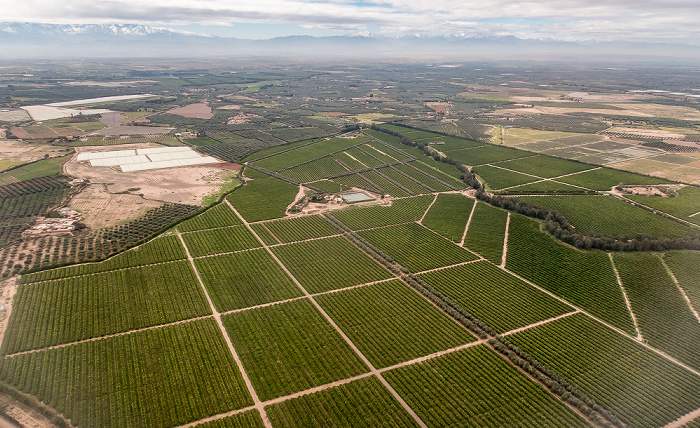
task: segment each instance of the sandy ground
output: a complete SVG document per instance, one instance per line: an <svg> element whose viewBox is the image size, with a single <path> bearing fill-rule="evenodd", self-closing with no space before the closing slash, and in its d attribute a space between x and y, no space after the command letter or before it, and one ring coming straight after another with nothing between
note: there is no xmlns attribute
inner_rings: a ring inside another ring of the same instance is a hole
<svg viewBox="0 0 700 428"><path fill-rule="evenodd" d="M212 109L205 103L201 102L169 110L167 113L178 115L189 118L209 119L213 117Z"/></svg>
<svg viewBox="0 0 700 428"><path fill-rule="evenodd" d="M86 115L107 113L111 110L103 109L90 109L66 108L44 105L37 105L33 106L20 107L24 110L27 111L33 120L37 121L41 121L61 118L75 116L82 114Z"/></svg>
<svg viewBox="0 0 700 428"><path fill-rule="evenodd" d="M0 121L11 122L19 122L29 120L31 119L29 115L25 110L19 109L20 110L0 111Z"/></svg>
<svg viewBox="0 0 700 428"><path fill-rule="evenodd" d="M12 302L17 290L17 276L0 281L0 306L4 306L5 311L0 311L0 346L2 343L3 339L12 310Z"/></svg>
<svg viewBox="0 0 700 428"><path fill-rule="evenodd" d="M92 133L89 135L103 135L107 136L130 135L139 135L162 134L166 134L175 128L160 127L140 126L115 125L111 127L99 130Z"/></svg>
<svg viewBox="0 0 700 428"><path fill-rule="evenodd" d="M19 422L23 428L54 428L57 426L50 422L47 418L37 411L23 404L18 402L11 397L5 394L0 394L0 403L7 405L6 413ZM16 428L16 426L3 419L0 419L0 428Z"/></svg>
<svg viewBox="0 0 700 428"><path fill-rule="evenodd" d="M106 191L113 194L122 193L141 194L145 198L153 201L183 203L187 204L200 205L203 198L218 191L222 185L226 183L223 177L230 174L229 170L211 166L196 166L182 167L124 173L108 167L91 167L88 162L77 163L74 156L64 167L64 171L71 176L90 179L91 184L102 184L106 187ZM105 147L79 147L78 151L106 151L155 147L163 147L159 145L146 143L147 144L128 144ZM84 201L92 197L99 197L93 192L85 196Z"/></svg>
<svg viewBox="0 0 700 428"><path fill-rule="evenodd" d="M14 140L0 140L0 158L4 159L8 159L15 162L28 162L43 158L45 154L49 154L52 157L65 154L65 149L67 148L40 144L31 144L23 142L19 142Z"/></svg>
<svg viewBox="0 0 700 428"><path fill-rule="evenodd" d="M700 112L696 109L689 107L665 105L648 103L640 103L638 104L611 104L611 105L625 109L628 111L633 111L658 117L665 117L686 120L700 120Z"/></svg>
<svg viewBox="0 0 700 428"><path fill-rule="evenodd" d="M141 190L134 190L126 194L110 194L104 184L91 184L72 199L69 204L70 208L80 212L83 216L82 222L91 228L95 229L112 226L123 221L141 216L150 208L161 206L162 202L145 199L138 195Z"/></svg>

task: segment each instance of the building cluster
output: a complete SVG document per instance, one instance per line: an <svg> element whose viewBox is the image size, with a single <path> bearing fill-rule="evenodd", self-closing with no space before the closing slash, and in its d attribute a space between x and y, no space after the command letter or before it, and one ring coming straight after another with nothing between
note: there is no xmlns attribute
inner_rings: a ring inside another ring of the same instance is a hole
<svg viewBox="0 0 700 428"><path fill-rule="evenodd" d="M37 218L35 224L30 228L23 232L23 237L34 237L48 235L73 234L73 232L76 228L76 224L82 219L80 213L69 208L60 208L54 211L61 216L56 218L48 217L41 217Z"/></svg>

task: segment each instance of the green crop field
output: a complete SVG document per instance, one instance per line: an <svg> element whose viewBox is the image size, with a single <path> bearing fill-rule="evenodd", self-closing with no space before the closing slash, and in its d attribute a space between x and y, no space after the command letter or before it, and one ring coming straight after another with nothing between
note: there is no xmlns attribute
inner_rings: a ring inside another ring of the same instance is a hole
<svg viewBox="0 0 700 428"><path fill-rule="evenodd" d="M394 166L394 168L430 189L434 191L446 191L453 190L455 183L451 180L443 175L442 178L437 176L442 174L437 171L432 171L432 174L426 175L412 166L416 163L409 164L403 164ZM452 181L452 183L448 183L448 181Z"/></svg>
<svg viewBox="0 0 700 428"><path fill-rule="evenodd" d="M125 335L22 355L3 360L0 364L0 375L4 381L15 385L53 407L72 421L74 426L94 427L103 426L142 426L165 428L192 422L208 416L252 405L253 401L247 391L242 378L214 320L206 319Z"/></svg>
<svg viewBox="0 0 700 428"><path fill-rule="evenodd" d="M633 195L626 195L625 197L648 206L667 213L696 224L700 224L700 215L693 215L700 212L700 188L691 186L681 188L677 191L677 195L673 197L645 196Z"/></svg>
<svg viewBox="0 0 700 428"><path fill-rule="evenodd" d="M496 190L530 183L538 180L538 178L489 165L482 165L473 169L472 171L484 180L488 189Z"/></svg>
<svg viewBox="0 0 700 428"><path fill-rule="evenodd" d="M61 174L63 165L70 159L72 155L66 155L68 156L55 157L38 161L24 165L6 172L0 173L0 186L2 186L27 180L56 175Z"/></svg>
<svg viewBox="0 0 700 428"><path fill-rule="evenodd" d="M581 173L559 178L558 180L563 182L580 186L595 190L605 191L609 190L613 187L621 184L626 185L668 184L670 181L660 178L646 176L607 168L602 168L590 171L586 171Z"/></svg>
<svg viewBox="0 0 700 428"><path fill-rule="evenodd" d="M380 160L375 157L370 156L367 152L359 147L353 147L344 151L353 157L363 164L365 168L369 167L373 168L384 164L384 161Z"/></svg>
<svg viewBox="0 0 700 428"><path fill-rule="evenodd" d="M234 415L195 425L198 428L264 428L264 424L258 410L250 410L245 412L234 414Z"/></svg>
<svg viewBox="0 0 700 428"><path fill-rule="evenodd" d="M553 181L541 181L528 184L497 192L499 194L572 194L583 194L591 191L585 189Z"/></svg>
<svg viewBox="0 0 700 428"><path fill-rule="evenodd" d="M472 263L424 274L420 276L438 291L486 323L500 333L505 332L573 311L574 309L485 261L479 261Z"/></svg>
<svg viewBox="0 0 700 428"><path fill-rule="evenodd" d="M357 147L372 157L377 159L383 163L390 163L400 161L386 152L380 148L385 146L375 143L375 145L367 144Z"/></svg>
<svg viewBox="0 0 700 428"><path fill-rule="evenodd" d="M362 138L351 139L333 138L333 139L321 141L317 143L297 148L291 151L286 152L255 162L255 165L269 170L276 171L294 166L304 162L323 157L337 151L346 149L362 143L366 140Z"/></svg>
<svg viewBox="0 0 700 428"><path fill-rule="evenodd" d="M393 197L403 197L410 196L410 194L402 189L379 174L374 171L370 171L359 174L363 177L367 179L375 185L381 190L383 194L387 194Z"/></svg>
<svg viewBox="0 0 700 428"><path fill-rule="evenodd" d="M576 314L571 316L509 336L510 340L539 361L551 368L605 408L613 412L628 426L641 427L661 427L700 407L700 377L677 365L630 339L622 337L612 330L582 314Z"/></svg>
<svg viewBox="0 0 700 428"><path fill-rule="evenodd" d="M206 230L187 233L182 235L192 257L197 257L222 253L232 252L260 247L261 245L251 232L243 225L239 225L220 229Z"/></svg>
<svg viewBox="0 0 700 428"><path fill-rule="evenodd" d="M475 337L398 279L359 288L318 296L317 301L375 367L380 368L386 367L443 350L459 346L474 340Z"/></svg>
<svg viewBox="0 0 700 428"><path fill-rule="evenodd" d="M378 169L378 171L386 176L390 179L398 183L409 190L414 194L424 194L428 193L432 190L418 183L412 179L403 175L390 167Z"/></svg>
<svg viewBox="0 0 700 428"><path fill-rule="evenodd" d="M236 225L242 223L239 217L235 215L235 214L225 202L212 207L203 213L178 225L177 227L180 232L187 232Z"/></svg>
<svg viewBox="0 0 700 428"><path fill-rule="evenodd" d="M353 230L358 230L420 220L423 215L435 197L431 195L424 195L416 197L397 200L392 201L391 206L353 207L333 212L332 216L339 220Z"/></svg>
<svg viewBox="0 0 700 428"><path fill-rule="evenodd" d="M333 158L340 162L351 170L357 170L366 168L366 166L355 158L351 156L345 152L334 153Z"/></svg>
<svg viewBox="0 0 700 428"><path fill-rule="evenodd" d="M442 152L447 152L472 147L485 146L486 144L457 137L438 135L437 136L418 140L416 141L431 146ZM438 144L443 143L445 144Z"/></svg>
<svg viewBox="0 0 700 428"><path fill-rule="evenodd" d="M511 216L506 268L576 305L607 322L631 334L636 334L631 317L625 303L622 291L618 284L610 261L605 253L598 251L587 252L575 249L559 242L540 230L537 222L519 215Z"/></svg>
<svg viewBox="0 0 700 428"><path fill-rule="evenodd" d="M341 190L348 190L354 187L357 187L369 190L369 191L377 193L381 193L381 191L369 183L365 180L358 174L352 174L332 179L333 182L340 186L341 186Z"/></svg>
<svg viewBox="0 0 700 428"><path fill-rule="evenodd" d="M172 322L204 315L211 313L192 269L186 260L141 268L133 268L49 282L21 285L15 300L12 319L8 327L8 333L2 345L2 353L7 354L50 346Z"/></svg>
<svg viewBox="0 0 700 428"><path fill-rule="evenodd" d="M284 216L288 205L294 201L299 189L295 186L275 178L270 177L268 178L256 179L247 183L243 187L236 190L226 198L247 221L251 222L276 218Z"/></svg>
<svg viewBox="0 0 700 428"><path fill-rule="evenodd" d="M308 184L323 191L329 193L336 193L341 191L340 185L332 181L328 180L320 180Z"/></svg>
<svg viewBox="0 0 700 428"><path fill-rule="evenodd" d="M307 299L230 314L222 318L227 331L261 400L267 400L363 373L368 369L342 338Z"/></svg>
<svg viewBox="0 0 700 428"><path fill-rule="evenodd" d="M332 237L323 239L273 247L273 251L303 286L311 293L317 293L389 278L393 276L387 270L356 247L343 237Z"/></svg>
<svg viewBox="0 0 700 428"><path fill-rule="evenodd" d="M422 160L411 162L410 165L425 172L460 188L464 188L465 187L460 178L461 172L454 166L450 164L434 161L431 159L422 159Z"/></svg>
<svg viewBox="0 0 700 428"><path fill-rule="evenodd" d="M589 426L586 421L547 392L540 386L531 382L528 378L487 347L481 345L442 356L425 362L389 371L384 374L389 382L428 426L470 426L491 427L514 426L555 426L578 427Z"/></svg>
<svg viewBox="0 0 700 428"><path fill-rule="evenodd" d="M81 275L85 275L150 264L186 259L186 254L177 236L170 235L159 237L149 242L117 255L102 262L81 264L79 265L42 271L22 276L20 281L27 283L73 277Z"/></svg>
<svg viewBox="0 0 700 428"><path fill-rule="evenodd" d="M347 172L347 169L342 166L331 157L327 156L320 159L291 168L280 171L280 174L302 183L312 182L326 177Z"/></svg>
<svg viewBox="0 0 700 428"><path fill-rule="evenodd" d="M584 234L593 233L616 237L623 235L631 238L639 234L647 235L653 238L664 237L673 238L700 234L700 229L681 224L611 196L590 196L572 195L568 196L527 196L521 197L517 199L554 210L564 215L571 224L575 227L577 232Z"/></svg>
<svg viewBox="0 0 700 428"><path fill-rule="evenodd" d="M460 243L464 233L466 224L472 211L475 200L460 194L440 194L423 219L422 224L456 243Z"/></svg>
<svg viewBox="0 0 700 428"><path fill-rule="evenodd" d="M321 216L316 215L314 216L305 216L271 221L264 223L268 230L282 243L288 243L308 239L328 236L340 233L335 227Z"/></svg>
<svg viewBox="0 0 700 428"><path fill-rule="evenodd" d="M643 337L650 344L696 369L700 368L700 347L697 346L700 341L700 321L695 317L683 295L667 272L658 256L647 253L619 253L614 256L614 260Z"/></svg>
<svg viewBox="0 0 700 428"><path fill-rule="evenodd" d="M367 377L349 383L267 407L266 410L273 426L296 428L355 427L382 427L393 428L414 427L418 426L412 417L404 410L398 402L380 382L376 377Z"/></svg>
<svg viewBox="0 0 700 428"><path fill-rule="evenodd" d="M696 311L700 313L700 275L698 275L698 266L700 266L700 252L692 251L671 251L664 254L663 259L678 281L680 286L688 297Z"/></svg>
<svg viewBox="0 0 700 428"><path fill-rule="evenodd" d="M499 162L498 166L529 174L535 175L545 178L551 178L574 173L595 168L597 166L548 156L535 156L526 158Z"/></svg>
<svg viewBox="0 0 700 428"><path fill-rule="evenodd" d="M488 259L495 263L501 263L505 236L508 212L494 207L482 202L477 202L469 228L465 237L464 246Z"/></svg>
<svg viewBox="0 0 700 428"><path fill-rule="evenodd" d="M359 232L360 235L380 250L390 255L396 262L414 272L422 271L464 262L476 259L474 255L466 250L443 238L431 231L415 223L410 223L401 225L392 226Z"/></svg>
<svg viewBox="0 0 700 428"><path fill-rule="evenodd" d="M514 149L490 145L476 147L446 152L446 155L450 158L460 162L466 165L474 166L492 163L506 160L519 158L533 155L528 152Z"/></svg>
<svg viewBox="0 0 700 428"><path fill-rule="evenodd" d="M268 253L264 248L238 253L196 259L195 263L214 305L219 312L223 312L302 296L303 294L284 271Z"/></svg>

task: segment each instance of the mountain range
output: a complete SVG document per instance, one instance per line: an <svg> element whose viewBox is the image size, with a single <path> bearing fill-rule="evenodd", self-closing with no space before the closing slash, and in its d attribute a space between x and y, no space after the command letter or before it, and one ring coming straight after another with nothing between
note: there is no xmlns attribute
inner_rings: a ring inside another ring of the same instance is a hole
<svg viewBox="0 0 700 428"><path fill-rule="evenodd" d="M228 38L136 24L107 24L69 25L22 23L0 23L0 59L122 57L163 57L184 58L226 56L231 57L336 58L340 57L425 60L538 59L548 60L629 61L665 62L671 60L690 64L700 62L700 47L688 45L618 41L610 42L577 42L519 38L512 36L461 33L435 36L416 34L399 37L360 33L343 36L316 37L310 36L291 36L260 40Z"/></svg>

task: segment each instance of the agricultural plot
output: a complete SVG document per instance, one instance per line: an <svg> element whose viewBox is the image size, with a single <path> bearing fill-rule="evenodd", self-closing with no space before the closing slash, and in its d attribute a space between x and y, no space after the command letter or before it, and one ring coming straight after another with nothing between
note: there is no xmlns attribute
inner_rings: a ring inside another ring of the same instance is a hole
<svg viewBox="0 0 700 428"><path fill-rule="evenodd" d="M238 216L232 211L228 205L224 202L208 209L208 210L201 214L178 225L177 228L179 232L187 232L208 229L230 226L242 224L242 222Z"/></svg>
<svg viewBox="0 0 700 428"><path fill-rule="evenodd" d="M298 187L275 178L269 177L270 178L257 179L246 183L246 185L227 196L227 200L231 203L248 222L265 220L284 216L288 205L294 201L299 189Z"/></svg>
<svg viewBox="0 0 700 428"><path fill-rule="evenodd" d="M314 427L318 428L333 427L386 427L397 428L418 426L414 420L401 406L398 402L380 382L376 377L367 377L346 384L289 400L267 407L266 411L273 425L277 427L304 428Z"/></svg>
<svg viewBox="0 0 700 428"><path fill-rule="evenodd" d="M591 192L587 190L558 182L546 180L548 181L541 181L519 186L498 192L500 194L581 194Z"/></svg>
<svg viewBox="0 0 700 428"><path fill-rule="evenodd" d="M630 237L642 234L655 238L665 237L674 238L700 234L700 229L681 224L633 205L612 196L576 195L568 196L528 196L518 197L518 200L545 207L563 214L570 223L575 227L577 232L584 234L593 233L616 237L623 235Z"/></svg>
<svg viewBox="0 0 700 428"><path fill-rule="evenodd" d="M261 400L270 399L364 373L368 369L350 347L308 300L299 300L261 308L225 315L222 319L233 344L253 385Z"/></svg>
<svg viewBox="0 0 700 428"><path fill-rule="evenodd" d="M424 155L423 151L419 148L406 145L403 145L400 138L398 137L381 132L369 129L365 129L363 132L384 142L414 157L420 157Z"/></svg>
<svg viewBox="0 0 700 428"><path fill-rule="evenodd" d="M309 141L299 141L301 142L289 143L281 145L277 145L260 150L253 153L241 159L241 162L246 162L253 161L278 154L284 151L289 151L302 146L313 144L315 144Z"/></svg>
<svg viewBox="0 0 700 428"><path fill-rule="evenodd" d="M678 281L680 286L688 297L694 309L700 313L700 275L697 273L700 265L700 252L690 251L670 251L664 254L663 259Z"/></svg>
<svg viewBox="0 0 700 428"><path fill-rule="evenodd" d="M700 224L700 198L700 188L691 186L687 186L678 190L675 197L644 196L634 195L626 195L625 197L645 205L672 215L682 219L696 224Z"/></svg>
<svg viewBox="0 0 700 428"><path fill-rule="evenodd" d="M366 165L365 165L356 159L345 152L340 152L333 155L334 158L346 166L351 170L355 170L362 169L366 168Z"/></svg>
<svg viewBox="0 0 700 428"><path fill-rule="evenodd" d="M323 191L329 193L337 193L341 191L341 186L333 181L327 180L321 180L313 182L308 184Z"/></svg>
<svg viewBox="0 0 700 428"><path fill-rule="evenodd" d="M196 428L264 428L264 424L260 415L259 411L254 409L227 417L210 421L196 425Z"/></svg>
<svg viewBox="0 0 700 428"><path fill-rule="evenodd" d="M423 219L422 224L427 227L454 242L460 243L464 233L465 227L471 213L475 200L467 197L461 194L439 194L437 198Z"/></svg>
<svg viewBox="0 0 700 428"><path fill-rule="evenodd" d="M391 281L339 292L322 295L316 298L318 302L343 331L376 368L382 368L474 341L474 336L406 285L398 280Z"/></svg>
<svg viewBox="0 0 700 428"><path fill-rule="evenodd" d="M13 312L1 350L2 354L8 354L148 327L210 314L210 309L193 271L185 260L166 264L108 272L74 278L20 286L14 301Z"/></svg>
<svg viewBox="0 0 700 428"><path fill-rule="evenodd" d="M435 176L441 173L437 171L433 171L433 174L429 175L424 174L420 170L414 169L411 165L402 164L393 166L397 170L410 177L433 191L440 192L453 190L457 186L447 187L445 177L439 178ZM450 183L450 185L456 184L454 182ZM448 179L446 180L453 181L449 179Z"/></svg>
<svg viewBox="0 0 700 428"><path fill-rule="evenodd" d="M502 262L503 245L505 237L507 219L508 213L505 211L482 202L477 203L469 228L465 237L464 246L493 262L499 264Z"/></svg>
<svg viewBox="0 0 700 428"><path fill-rule="evenodd" d="M203 258L195 260L195 264L216 309L220 312L224 312L302 296L302 292L265 249L257 249L239 253Z"/></svg>
<svg viewBox="0 0 700 428"><path fill-rule="evenodd" d="M575 310L567 305L485 261L476 262L424 274L420 276L438 291L496 330L499 334L570 312Z"/></svg>
<svg viewBox="0 0 700 428"><path fill-rule="evenodd" d="M423 194L430 193L431 189L425 187L411 179L403 175L390 167L378 169L378 171L386 176L390 179L399 184L405 188L409 190L414 194Z"/></svg>
<svg viewBox="0 0 700 428"><path fill-rule="evenodd" d="M510 340L534 358L552 369L602 406L615 414L628 426L641 427L658 427L663 426L700 407L700 377L688 371L630 339L624 338L614 331L582 314L577 314L509 336Z"/></svg>
<svg viewBox="0 0 700 428"><path fill-rule="evenodd" d="M398 161L405 161L411 159L405 152L397 150L389 145L380 143L374 141L370 141L365 144L371 147L378 151L387 155Z"/></svg>
<svg viewBox="0 0 700 428"><path fill-rule="evenodd" d="M250 225L253 230L263 242L267 245L273 245L281 243L267 228L264 223L255 223Z"/></svg>
<svg viewBox="0 0 700 428"><path fill-rule="evenodd" d="M40 281L53 280L97 273L149 264L153 264L185 259L186 255L178 237L173 235L160 237L101 262L95 263L89 263L55 269L47 270L21 276L22 283L31 283Z"/></svg>
<svg viewBox="0 0 700 428"><path fill-rule="evenodd" d="M660 178L647 176L606 168L601 168L590 171L586 171L581 173L559 178L558 180L566 183L580 186L595 190L606 191L617 185L639 185L662 184L668 184L673 182Z"/></svg>
<svg viewBox="0 0 700 428"><path fill-rule="evenodd" d="M454 185L461 189L465 187L464 183L461 181L460 177L462 173L454 166L450 164L434 161L427 161L430 163L425 163L422 161L415 161L410 163L410 165L439 179L445 181L451 185Z"/></svg>
<svg viewBox="0 0 700 428"><path fill-rule="evenodd" d="M354 230L364 229L420 220L434 198L433 195L416 196L417 197L394 200L390 206L352 207L338 211L332 213L332 216Z"/></svg>
<svg viewBox="0 0 700 428"><path fill-rule="evenodd" d="M303 146L291 151L286 152L255 162L255 165L269 170L276 171L294 166L314 159L321 158L337 151L340 151L367 141L363 138L350 139L336 138L331 138L333 139L321 141L317 143Z"/></svg>
<svg viewBox="0 0 700 428"><path fill-rule="evenodd" d="M288 169L281 171L280 174L302 183L314 181L330 176L347 172L347 169L342 166L331 157L328 156L323 158Z"/></svg>
<svg viewBox="0 0 700 428"><path fill-rule="evenodd" d="M405 197L410 195L407 192L398 187L397 186L374 171L368 171L359 175L367 179L381 189L383 194L388 194L394 197Z"/></svg>
<svg viewBox="0 0 700 428"><path fill-rule="evenodd" d="M547 156L535 156L521 159L499 162L498 165L512 170L534 175L545 178L551 178L595 168L597 166L588 164L561 159Z"/></svg>
<svg viewBox="0 0 700 428"><path fill-rule="evenodd" d="M257 248L261 246L259 242L251 232L244 225L239 225L220 229L199 231L183 234L182 236L192 257L197 257Z"/></svg>
<svg viewBox="0 0 700 428"><path fill-rule="evenodd" d="M282 243L287 243L314 238L318 238L333 235L340 233L332 224L321 216L316 215L314 216L306 216L277 220L266 222L265 225Z"/></svg>
<svg viewBox="0 0 700 428"><path fill-rule="evenodd" d="M602 251L580 251L559 242L539 229L539 223L535 221L519 215L512 215L509 232L508 251L506 265L508 269L589 312L595 316L630 334L636 334L634 326L608 256Z"/></svg>
<svg viewBox="0 0 700 428"><path fill-rule="evenodd" d="M476 147L447 152L446 155L450 158L467 165L475 166L524 157L533 155L530 153L520 150L490 145Z"/></svg>
<svg viewBox="0 0 700 428"><path fill-rule="evenodd" d="M369 190L369 191L377 193L381 193L381 191L367 181L362 178L359 174L352 174L344 176L335 178L334 177L333 182L339 184L337 185L342 186L342 190L347 190L354 187L357 187Z"/></svg>
<svg viewBox="0 0 700 428"><path fill-rule="evenodd" d="M356 159L366 167L373 168L384 164L384 162L380 160L375 157L370 156L367 152L356 147L353 147L344 151Z"/></svg>
<svg viewBox="0 0 700 428"><path fill-rule="evenodd" d="M383 150L379 147L385 147L375 143L376 147L369 144L365 144L358 147L362 151L373 157L386 164L396 162L400 160L389 155Z"/></svg>
<svg viewBox="0 0 700 428"><path fill-rule="evenodd" d="M306 127L302 128L290 128L265 130L265 132L277 138L290 142L295 142L308 139L325 137L332 134L332 133L316 127Z"/></svg>
<svg viewBox="0 0 700 428"><path fill-rule="evenodd" d="M538 178L527 175L488 165L482 165L473 169L473 172L480 176L485 181L487 189L498 190L505 188L516 186L533 182L538 180Z"/></svg>
<svg viewBox="0 0 700 428"><path fill-rule="evenodd" d="M553 426L582 427L589 426L586 421L487 347L480 345L432 359L422 363L399 368L384 373L385 378L428 426L468 426L491 427L516 426Z"/></svg>
<svg viewBox="0 0 700 428"><path fill-rule="evenodd" d="M0 186L4 186L10 184L28 180L57 175L62 173L62 166L70 159L72 155L68 155L46 159L30 163L11 170L0 173Z"/></svg>
<svg viewBox="0 0 700 428"><path fill-rule="evenodd" d="M682 294L666 270L658 256L647 253L616 253L614 260L643 337L648 343L696 369L700 369L700 322L694 315Z"/></svg>
<svg viewBox="0 0 700 428"><path fill-rule="evenodd" d="M406 127L394 125L385 124L380 126L382 129L386 129L391 131L396 132L411 139L415 140L427 138L432 138L441 137L441 135L434 133Z"/></svg>
<svg viewBox="0 0 700 428"><path fill-rule="evenodd" d="M466 250L443 238L431 231L415 223L410 223L392 226L364 231L358 233L373 245L390 256L399 264L414 272L422 271L464 262L477 259L474 255Z"/></svg>
<svg viewBox="0 0 700 428"><path fill-rule="evenodd" d="M416 142L431 146L442 152L448 152L468 148L481 146L485 146L486 144L462 138L450 136L438 135L438 136L420 139Z"/></svg>
<svg viewBox="0 0 700 428"><path fill-rule="evenodd" d="M39 352L4 359L0 365L0 371L3 381L47 403L72 421L73 426L95 427L100 426L143 426L163 428L184 424L212 415L252 405L253 401L247 391L242 378L214 320L206 319Z"/></svg>
<svg viewBox="0 0 700 428"><path fill-rule="evenodd" d="M342 237L332 237L323 239L273 247L272 250L300 283L311 293L318 293L389 278L393 276L378 263Z"/></svg>

